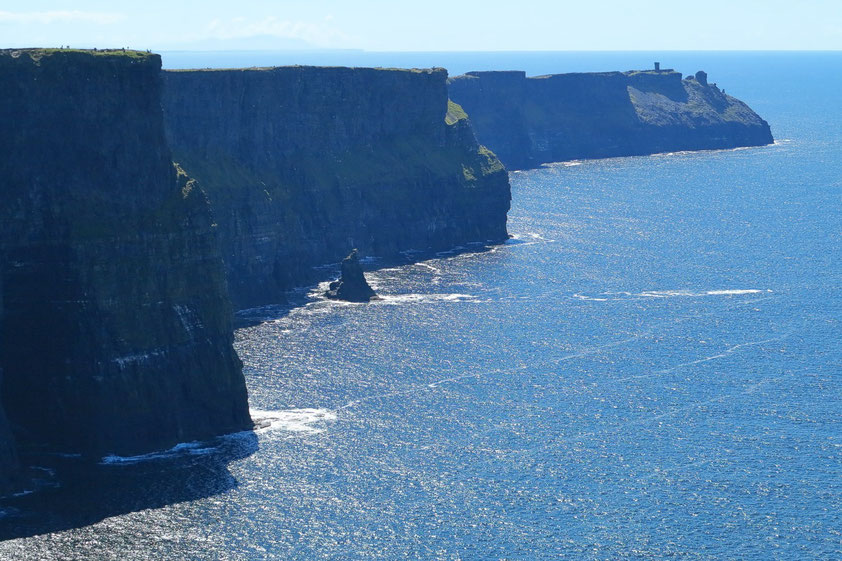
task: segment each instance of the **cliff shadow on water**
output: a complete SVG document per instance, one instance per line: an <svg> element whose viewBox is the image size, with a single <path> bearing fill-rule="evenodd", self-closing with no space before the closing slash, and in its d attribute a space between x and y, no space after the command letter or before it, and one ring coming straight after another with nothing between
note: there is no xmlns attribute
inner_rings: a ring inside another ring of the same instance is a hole
<svg viewBox="0 0 842 561"><path fill-rule="evenodd" d="M202 442L179 446L169 451L128 458L109 457L99 462L57 455L23 456L22 461L30 466L22 490L18 494L0 499L0 541L46 534L91 525L110 517L201 499L224 493L237 487L239 483L227 467L233 462L247 457L258 450L258 437L254 432L246 431Z"/></svg>

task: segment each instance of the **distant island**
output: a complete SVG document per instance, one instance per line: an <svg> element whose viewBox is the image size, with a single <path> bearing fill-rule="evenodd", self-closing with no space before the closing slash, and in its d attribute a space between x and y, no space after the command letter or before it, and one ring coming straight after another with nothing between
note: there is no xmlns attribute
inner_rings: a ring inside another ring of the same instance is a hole
<svg viewBox="0 0 842 561"><path fill-rule="evenodd" d="M672 69L662 69L656 61L654 69L622 72L576 73L528 77L521 71L472 72L449 79L449 96L469 114L479 142L493 150L508 169L528 169L544 163L583 159L652 154L666 152L730 148L771 144L773 140L769 125L744 103L708 82L707 74L703 70L682 79L682 74Z"/></svg>
<svg viewBox="0 0 842 561"><path fill-rule="evenodd" d="M10 49L0 51L0 272L0 368L0 489L13 487L21 453L33 450L81 453L92 459L109 453L137 454L251 427L242 366L233 348L232 310L282 301L286 290L319 280L354 248L378 257L505 241L511 195L507 171L559 160L765 144L772 141L768 125L745 105L707 82L703 72L685 79L672 70L557 75L528 79L523 72L477 72L447 80L446 70L297 67L162 72L159 55L129 50Z"/></svg>

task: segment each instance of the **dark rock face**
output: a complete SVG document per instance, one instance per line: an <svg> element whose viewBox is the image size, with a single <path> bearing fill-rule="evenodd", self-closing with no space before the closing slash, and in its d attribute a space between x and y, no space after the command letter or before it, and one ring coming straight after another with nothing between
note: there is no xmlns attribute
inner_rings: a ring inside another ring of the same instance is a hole
<svg viewBox="0 0 842 561"><path fill-rule="evenodd" d="M2 270L5 311L2 323L3 402L20 445L94 454L135 454L251 427L241 363L232 347L231 312L216 232L206 197L197 184L173 166L164 134L159 56L142 53L43 51L0 51L0 242L6 258Z"/></svg>
<svg viewBox="0 0 842 561"><path fill-rule="evenodd" d="M9 428L2 403L0 400L0 495L11 487L13 477L18 469L17 455L12 434ZM0 275L0 322L2 322L3 314L2 281L2 275ZM0 271L3 264L2 255L0 255ZM2 383L2 368L0 368L0 383ZM2 339L0 339L0 351L2 351ZM2 365L2 354L0 354L0 365Z"/></svg>
<svg viewBox="0 0 842 561"><path fill-rule="evenodd" d="M191 177L197 177L208 193L220 231L232 300L240 308L280 301L283 291L318 279L314 266L339 261L352 246L371 256L392 256L403 250L444 249L469 242L500 241L507 238L506 217L510 202L508 175L496 157L478 144L462 111L448 105L445 70L404 70L298 67L261 69L164 72L166 125L174 156Z"/></svg>
<svg viewBox="0 0 842 561"><path fill-rule="evenodd" d="M341 263L341 272L340 279L330 283L329 289L325 294L328 298L348 301L353 302L367 302L378 298L374 290L368 285L358 258L358 252L355 248Z"/></svg>
<svg viewBox="0 0 842 561"><path fill-rule="evenodd" d="M707 76L703 71L682 81L681 73L663 70L655 71L562 74L527 78L523 72L472 72L449 80L450 97L469 112L478 140L492 149L509 169L527 169L544 163L576 159L639 155L673 151L730 148L763 145L774 142L768 124L743 103L707 83Z"/></svg>

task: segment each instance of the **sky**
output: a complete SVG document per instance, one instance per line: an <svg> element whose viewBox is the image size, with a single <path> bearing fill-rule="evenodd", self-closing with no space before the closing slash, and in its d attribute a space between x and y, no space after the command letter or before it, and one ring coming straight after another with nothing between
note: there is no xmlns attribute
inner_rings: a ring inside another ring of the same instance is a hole
<svg viewBox="0 0 842 561"><path fill-rule="evenodd" d="M359 49L374 51L629 50L842 50L842 0L704 0L696 3L679 0L586 0L575 2L560 0L524 0L501 2L493 0L423 0L415 3L398 0L201 0L145 0L141 2L119 2L99 0L49 1L30 0L26 2L0 0L0 48L68 45L72 47L128 47L140 49L312 48Z"/></svg>

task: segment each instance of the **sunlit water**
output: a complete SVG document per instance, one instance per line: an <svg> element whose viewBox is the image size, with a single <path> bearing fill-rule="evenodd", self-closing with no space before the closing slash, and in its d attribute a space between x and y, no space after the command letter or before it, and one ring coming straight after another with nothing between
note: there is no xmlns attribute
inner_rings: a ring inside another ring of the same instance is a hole
<svg viewBox="0 0 842 561"><path fill-rule="evenodd" d="M266 320L237 331L237 348L244 362L258 431L185 447L153 458L111 459L93 468L59 466L59 484L2 507L4 537L23 536L0 544L0 557L19 559L67 558L278 559L835 559L842 558L842 270L842 151L839 96L842 56L803 56L798 64L783 56L775 73L752 69L732 87L758 96L743 95L772 125L778 144L765 148L576 162L512 174L511 242L479 252L443 254L419 263L375 269L368 276L385 300L367 305L333 303L305 291L292 296L301 306L250 311L240 318Z"/></svg>

